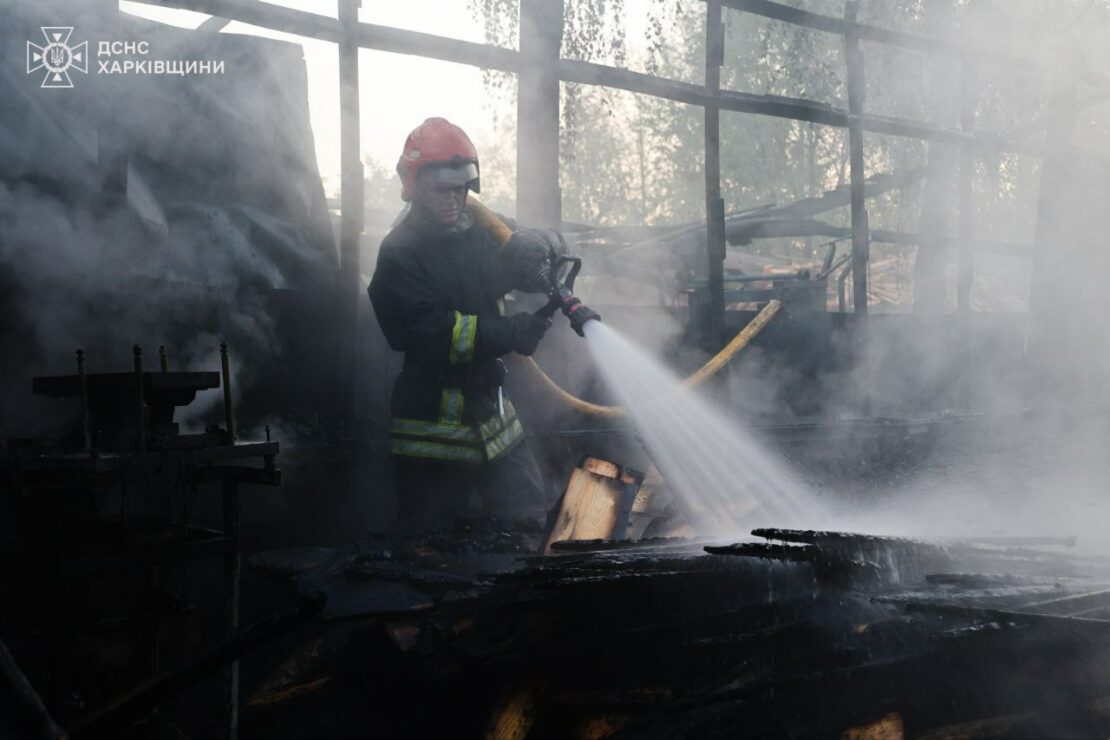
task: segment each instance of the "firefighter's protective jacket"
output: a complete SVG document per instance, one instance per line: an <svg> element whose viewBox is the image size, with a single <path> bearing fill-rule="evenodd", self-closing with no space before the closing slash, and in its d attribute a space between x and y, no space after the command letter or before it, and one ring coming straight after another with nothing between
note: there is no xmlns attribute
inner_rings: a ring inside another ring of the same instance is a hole
<svg viewBox="0 0 1110 740"><path fill-rule="evenodd" d="M390 452L398 456L458 464L481 465L501 457L521 440L524 433L511 404L505 396L499 407L497 359L513 350L513 331L500 302L509 289L496 256L500 246L465 210L459 224L450 231L422 222L411 213L384 238L368 292L379 323L391 349L404 352L404 369L394 383L391 404Z"/></svg>

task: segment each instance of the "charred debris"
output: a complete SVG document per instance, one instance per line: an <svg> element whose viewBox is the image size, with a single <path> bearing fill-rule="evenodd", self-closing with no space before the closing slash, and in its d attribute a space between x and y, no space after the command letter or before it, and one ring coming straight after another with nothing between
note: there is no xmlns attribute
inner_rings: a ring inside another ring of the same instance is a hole
<svg viewBox="0 0 1110 740"><path fill-rule="evenodd" d="M529 539L490 523L442 535L366 540L355 552L260 554L254 563L306 593L329 593L322 617L342 625L295 649L261 691L246 702L253 723L288 728L306 716L331 718L330 732L363 722L389 734L549 737L826 737L1094 736L1106 731L1110 719L1103 707L1110 677L1103 666L1110 624L1110 561L1071 555L1067 538L990 538L929 541L834 532L758 529L749 541L727 544L682 537L553 541L550 555L520 557L519 550L542 541L538 531Z"/></svg>

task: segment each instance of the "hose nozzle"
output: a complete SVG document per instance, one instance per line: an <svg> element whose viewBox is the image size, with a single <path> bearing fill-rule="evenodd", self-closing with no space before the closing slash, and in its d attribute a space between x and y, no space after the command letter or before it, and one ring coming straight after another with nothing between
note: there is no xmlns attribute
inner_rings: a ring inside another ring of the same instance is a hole
<svg viewBox="0 0 1110 740"><path fill-rule="evenodd" d="M559 293L560 308L563 314L570 320L571 326L578 335L584 337L584 325L591 320L601 321L600 315L584 304L568 290L564 288Z"/></svg>

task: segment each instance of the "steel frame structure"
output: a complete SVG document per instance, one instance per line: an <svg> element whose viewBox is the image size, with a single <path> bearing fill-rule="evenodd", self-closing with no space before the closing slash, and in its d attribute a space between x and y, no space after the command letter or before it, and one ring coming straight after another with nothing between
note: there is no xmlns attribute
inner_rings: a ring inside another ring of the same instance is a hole
<svg viewBox="0 0 1110 740"><path fill-rule="evenodd" d="M1071 148L974 130L975 67L985 62L1032 74L1041 69L1032 59L867 25L856 20L857 2L848 2L843 19L824 15L765 0L706 0L706 83L699 85L559 56L564 0L520 0L520 51L357 21L361 0L340 0L336 19L253 0L139 0L147 4L190 10L304 37L333 42L339 46L342 170L341 284L353 331L358 288L359 235L362 230L362 167L360 159L357 52L360 48L418 56L518 74L518 143L529 143L531 178L521 181L517 200L518 216L535 225L559 226L560 205L558 182L558 82L598 85L705 108L705 184L711 333L723 342L724 310L723 258L725 251L724 209L720 191L720 113L724 111L756 114L843 128L848 130L851 190L853 311L867 314L867 271L870 237L865 204L864 133L891 135L960 146L958 248L958 311L969 311L973 241L971 170L975 150L999 151L1040 157L1067 155ZM723 10L729 9L842 37L845 50L848 106L845 110L820 101L720 89L720 69L724 62ZM861 42L876 43L958 60L961 68L959 129L946 128L911 119L868 114L864 109L865 65ZM518 144L518 176L523 150Z"/></svg>

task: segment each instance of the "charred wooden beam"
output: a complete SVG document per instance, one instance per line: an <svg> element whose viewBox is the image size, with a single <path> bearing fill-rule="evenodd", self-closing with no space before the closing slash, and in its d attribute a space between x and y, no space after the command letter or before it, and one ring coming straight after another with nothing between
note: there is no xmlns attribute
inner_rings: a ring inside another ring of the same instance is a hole
<svg viewBox="0 0 1110 740"><path fill-rule="evenodd" d="M656 549L663 547L686 546L694 544L690 538L684 537L651 537L643 539L600 539L578 540L564 540L552 542L550 547L553 552L592 552L651 548Z"/></svg>
<svg viewBox="0 0 1110 740"><path fill-rule="evenodd" d="M748 557L799 562L806 562L813 561L819 552L816 547L809 545L802 546L756 542L754 543L740 543L718 546L707 546L703 549L709 554Z"/></svg>
<svg viewBox="0 0 1110 740"><path fill-rule="evenodd" d="M779 528L758 528L751 531L752 536L760 537L771 540L819 545L831 545L842 544L847 546L865 544L920 546L934 547L935 545L927 542L908 538L834 531L806 530Z"/></svg>

